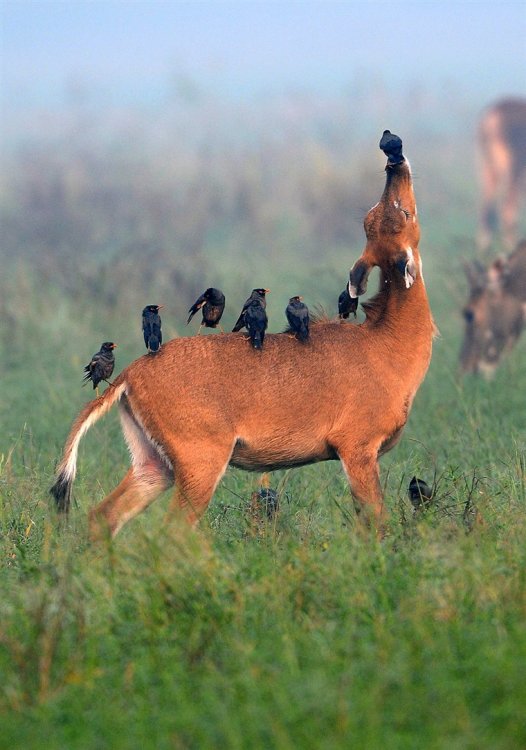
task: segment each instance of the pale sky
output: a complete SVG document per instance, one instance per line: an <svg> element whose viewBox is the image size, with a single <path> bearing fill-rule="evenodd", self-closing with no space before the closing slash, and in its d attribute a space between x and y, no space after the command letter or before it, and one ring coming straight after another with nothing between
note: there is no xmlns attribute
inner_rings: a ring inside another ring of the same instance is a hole
<svg viewBox="0 0 526 750"><path fill-rule="evenodd" d="M526 93L526 1L456 2L362 2L204 2L85 0L44 1L24 0L3 0L1 61L4 102L58 97L68 82L76 80L104 92L141 98L145 91L161 91L173 74L185 74L200 84L234 95L284 89L289 85L314 89L340 87L363 71L381 74L387 82L416 81L432 84L450 78L492 96L504 89L507 93Z"/></svg>

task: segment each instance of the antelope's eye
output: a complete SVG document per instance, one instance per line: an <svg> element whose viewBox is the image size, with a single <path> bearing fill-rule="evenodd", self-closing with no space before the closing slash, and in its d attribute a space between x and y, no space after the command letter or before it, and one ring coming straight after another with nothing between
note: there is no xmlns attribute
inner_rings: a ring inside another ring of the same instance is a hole
<svg viewBox="0 0 526 750"><path fill-rule="evenodd" d="M463 313L463 315L465 319L468 323L472 322L474 318L474 313L472 309L470 308L464 308Z"/></svg>

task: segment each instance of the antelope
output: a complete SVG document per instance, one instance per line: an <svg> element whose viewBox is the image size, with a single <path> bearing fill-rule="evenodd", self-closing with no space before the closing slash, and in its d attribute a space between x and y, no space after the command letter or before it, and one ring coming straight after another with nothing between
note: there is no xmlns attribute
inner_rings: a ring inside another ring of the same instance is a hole
<svg viewBox="0 0 526 750"><path fill-rule="evenodd" d="M489 107L483 114L479 126L480 175L482 194L482 200L478 243L480 251L487 251L500 229L504 245L509 251L516 245L520 192L525 190L526 168L526 98L506 98Z"/></svg>
<svg viewBox="0 0 526 750"><path fill-rule="evenodd" d="M488 378L492 377L504 354L512 349L519 337L526 322L526 240L522 240L510 256L497 258L486 268L478 261L464 265L470 287L469 300L463 311L465 322L465 333L460 355L461 370L465 373L480 373Z"/></svg>
<svg viewBox="0 0 526 750"><path fill-rule="evenodd" d="M348 478L357 512L381 537L387 517L380 483L378 459L398 443L417 391L430 364L434 326L424 283L418 244L420 235L410 165L400 153L387 159L385 188L379 202L367 213L364 223L367 244L351 269L348 288L352 299L364 294L370 270L377 265L380 270L380 289L364 306L366 318L360 325L326 318L312 324L309 343L302 347L286 333L268 334L263 350L254 350L243 333L229 333L216 337L177 338L166 343L154 357L146 355L128 365L103 395L85 405L70 430L52 491L59 511L68 511L80 440L90 427L117 402L123 431L131 456L131 467L119 485L90 512L90 535L94 540L107 533L114 536L126 522L148 507L161 492L176 484L168 516L178 512L193 526L204 513L227 466L263 472L339 459Z"/></svg>

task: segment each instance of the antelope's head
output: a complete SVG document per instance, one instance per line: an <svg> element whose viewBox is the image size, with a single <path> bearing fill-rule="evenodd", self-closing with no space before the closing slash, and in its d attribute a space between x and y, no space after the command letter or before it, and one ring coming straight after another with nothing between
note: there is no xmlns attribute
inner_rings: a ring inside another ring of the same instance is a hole
<svg viewBox="0 0 526 750"><path fill-rule="evenodd" d="M465 333L460 355L460 366L463 373L481 374L488 379L492 377L504 354L514 346L526 322L526 307L524 301L516 296L509 287L510 275L509 261L505 258L497 258L486 270L480 262L467 263L464 267L470 287L469 300L463 310L465 325Z"/></svg>
<svg viewBox="0 0 526 750"><path fill-rule="evenodd" d="M388 157L386 167L386 185L380 201L368 211L364 221L366 245L361 257L356 261L350 272L350 278L348 287L351 298L356 298L366 292L368 275L374 266L379 266L383 273L386 283L393 283L404 289L409 289L421 274L421 265L418 247L420 232L412 183L412 177L409 163L403 155L401 138L385 130L380 143L380 147Z"/></svg>

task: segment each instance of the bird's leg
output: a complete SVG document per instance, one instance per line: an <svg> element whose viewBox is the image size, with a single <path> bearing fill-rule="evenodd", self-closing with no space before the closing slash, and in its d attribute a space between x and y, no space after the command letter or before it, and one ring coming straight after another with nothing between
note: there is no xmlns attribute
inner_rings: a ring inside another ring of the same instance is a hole
<svg viewBox="0 0 526 750"><path fill-rule="evenodd" d="M218 326L221 332L222 333L224 334L225 332L222 326L220 325L222 324L218 324Z"/></svg>
<svg viewBox="0 0 526 750"><path fill-rule="evenodd" d="M98 386L95 387L96 397L99 398L99 391Z"/></svg>
<svg viewBox="0 0 526 750"><path fill-rule="evenodd" d="M198 331L196 335L200 335L200 332L203 326L202 322L199 327Z"/></svg>
<svg viewBox="0 0 526 750"><path fill-rule="evenodd" d="M115 387L113 383L106 379L104 379L104 383L105 382L111 387Z"/></svg>

